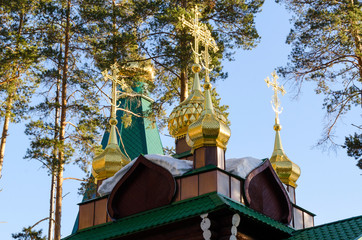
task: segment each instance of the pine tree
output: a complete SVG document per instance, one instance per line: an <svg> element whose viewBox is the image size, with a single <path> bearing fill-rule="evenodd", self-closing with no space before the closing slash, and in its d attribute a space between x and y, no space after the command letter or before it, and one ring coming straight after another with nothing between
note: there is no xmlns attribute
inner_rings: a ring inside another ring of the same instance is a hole
<svg viewBox="0 0 362 240"><path fill-rule="evenodd" d="M150 90L157 100L154 104L154 110L159 114L163 112L163 106L178 101L183 101L188 95L188 78L192 76L190 68L193 62L192 51L189 42L193 41L186 29L181 26L179 19L183 14L191 13L196 3L202 11L202 20L212 31L213 37L217 40L220 51L212 55L214 69L211 77L213 81L226 78L227 74L222 72L221 59L232 59L233 49L241 47L247 50L255 47L259 37L255 28L254 21L255 14L260 11L263 0L242 2L238 1L144 1L87 0L81 5L83 17L90 20L88 25L92 36L97 36L89 39L92 53L95 57L98 67L103 68L111 65L113 60L112 54L116 53L118 63L123 64L134 61L139 62L152 60L156 71L155 83L149 85ZM112 49L113 53L106 50Z"/></svg>
<svg viewBox="0 0 362 240"><path fill-rule="evenodd" d="M333 142L333 132L338 121L341 117L349 112L352 108L361 106L362 82L362 16L361 3L355 0L342 0L332 1L322 0L310 1L288 0L279 0L294 14L293 21L293 26L287 39L287 43L292 46L292 51L289 57L289 64L285 67L278 69L282 76L293 80L300 87L304 81L312 81L316 82L316 93L325 95L323 107L326 111L329 121L326 126L321 139L318 144L324 144L328 142Z"/></svg>
<svg viewBox="0 0 362 240"><path fill-rule="evenodd" d="M345 143L342 147L347 149L347 155L351 157L353 157L358 161L356 165L361 169L362 169L362 134L360 134L354 133L354 135L350 135L347 137L345 137Z"/></svg>
<svg viewBox="0 0 362 240"><path fill-rule="evenodd" d="M138 88L141 84L144 92L150 92L153 88L151 62L149 59L145 59L139 49L139 39L137 39L137 30L141 21L135 18L131 15L133 2L113 0L82 0L80 6L82 19L86 23L84 26L85 37L87 45L87 52L94 60L97 71L93 71L94 75L103 78L100 73L110 68L115 63L117 63L120 75L126 86L118 86L122 93L119 97L125 101L124 108L119 110L124 112L122 119L124 126L129 126L132 122L132 117L142 117L132 112L128 106L134 104L140 104L139 96L143 93L136 93L131 89ZM150 111L143 114L152 121L154 121L154 116ZM103 89L103 92L109 92L108 90ZM108 83L106 87L111 87Z"/></svg>
<svg viewBox="0 0 362 240"><path fill-rule="evenodd" d="M37 73L37 65L39 57L37 46L33 35L34 29L33 17L35 5L34 1L24 0L15 0L11 1L3 2L0 7L1 24L0 33L0 96L1 102L0 111L0 115L3 119L3 124L0 147L0 179L2 175L2 169L5 153L5 148L10 122L18 123L26 117L26 110L31 97L36 87Z"/></svg>
<svg viewBox="0 0 362 240"><path fill-rule="evenodd" d="M29 227L27 228L23 228L22 231L23 232L12 234L12 238L14 239L23 240L45 240L46 238L42 236L42 230L37 231L31 229L33 228Z"/></svg>
<svg viewBox="0 0 362 240"><path fill-rule="evenodd" d="M76 162L85 170L99 142L99 126L103 125L103 119L100 112L99 99L94 85L91 85L94 81L88 73L86 65L87 59L83 51L82 34L82 23L77 10L77 1L41 1L36 17L38 26L42 31L38 34L41 44L41 53L45 57L44 70L41 76L42 82L40 95L44 101L32 108L32 121L27 125L26 134L31 137L31 144L27 151L26 158L38 159L56 180L55 197L55 224L54 238L58 240L61 236L61 219L63 174L66 165L71 162Z"/></svg>
<svg viewBox="0 0 362 240"><path fill-rule="evenodd" d="M182 27L179 18L183 15L193 18L193 9L197 3L201 13L200 20L207 25L216 41L220 50L218 52L211 54L214 68L211 78L212 81L227 78L226 74L222 72L221 59L231 59L233 49L241 47L245 49L249 49L254 48L259 37L256 31L254 23L254 16L259 11L263 1L165 1L138 1L135 5L134 14L138 15L145 23L141 25L139 39L145 39L141 47L147 57L152 58L155 64L157 71L157 85L158 95L162 96L158 102L170 103L176 99L171 96L178 96L181 102L187 97L188 87L188 77L192 77L190 66L193 62L191 47L189 43L193 41L186 29Z"/></svg>

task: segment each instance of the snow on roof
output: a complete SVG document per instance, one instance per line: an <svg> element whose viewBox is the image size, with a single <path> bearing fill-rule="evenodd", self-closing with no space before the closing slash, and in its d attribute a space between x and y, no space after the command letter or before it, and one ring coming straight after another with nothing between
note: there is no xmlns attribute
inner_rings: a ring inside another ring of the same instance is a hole
<svg viewBox="0 0 362 240"><path fill-rule="evenodd" d="M174 176L179 176L183 174L192 169L193 165L193 162L189 160L182 160L174 158L170 156L161 155L155 154L149 154L144 156L147 159L154 163L163 167L169 171ZM136 158L128 164L117 172L114 176L104 180L97 192L102 196L109 194L122 177L125 175L135 162Z"/></svg>
<svg viewBox="0 0 362 240"><path fill-rule="evenodd" d="M227 159L226 162L226 171L241 177L245 179L246 177L249 173L260 165L261 165L263 161L262 160L251 157L246 157L242 158L237 158Z"/></svg>
<svg viewBox="0 0 362 240"><path fill-rule="evenodd" d="M191 170L193 166L193 161L177 159L170 156L161 155L155 154L149 154L144 156L147 159L154 163L163 167L169 171L174 176L180 176L187 172ZM248 174L262 163L262 160L250 157L246 157L242 158L234 158L226 160L226 171L241 177L245 179ZM116 173L114 176L104 180L97 192L102 196L110 194L115 186L119 181L128 171L134 164L136 159L134 159L128 164Z"/></svg>

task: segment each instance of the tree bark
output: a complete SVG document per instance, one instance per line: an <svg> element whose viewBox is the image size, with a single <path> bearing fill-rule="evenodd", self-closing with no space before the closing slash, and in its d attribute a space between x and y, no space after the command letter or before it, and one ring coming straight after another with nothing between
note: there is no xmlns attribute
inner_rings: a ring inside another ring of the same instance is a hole
<svg viewBox="0 0 362 240"><path fill-rule="evenodd" d="M8 130L11 116L12 102L13 104L14 94L14 86L13 82L7 83L11 86L8 87L10 88L8 94L9 94L6 101L6 109L4 122L1 140L0 147L0 179L2 176L2 170L4 157L5 151L5 147L8 134Z"/></svg>
<svg viewBox="0 0 362 240"><path fill-rule="evenodd" d="M61 108L60 125L59 138L61 149L59 149L59 156L57 170L57 181L56 198L55 221L55 240L61 240L61 221L62 199L63 170L65 161L64 156L65 131L66 124L67 102L67 85L68 63L69 53L70 31L70 13L71 1L69 0L67 1L66 20L65 36L64 49L64 55L63 70L61 86Z"/></svg>
<svg viewBox="0 0 362 240"><path fill-rule="evenodd" d="M187 69L182 69L181 72L180 80L181 90L180 102L183 102L188 96L188 84Z"/></svg>
<svg viewBox="0 0 362 240"><path fill-rule="evenodd" d="M113 57L112 55L113 60L113 64L116 63L116 55L118 51L116 40L117 31L116 26L116 14L115 10L116 6L116 1L114 0L112 0L112 25L113 43L112 47Z"/></svg>
<svg viewBox="0 0 362 240"><path fill-rule="evenodd" d="M180 91L181 95L180 98L180 102L183 102L188 96L188 84L187 67L188 61L186 48L187 48L186 34L186 30L182 30L180 38L180 41L181 49L183 49L183 54L181 54L181 65L180 84ZM187 1L186 0L182 0L181 4L184 9L186 9L187 5Z"/></svg>
<svg viewBox="0 0 362 240"><path fill-rule="evenodd" d="M48 240L52 240L53 238L54 229L53 225L54 226L53 222L54 218L54 197L56 182L56 176L54 172L52 172L51 179L51 184L50 199L49 216L48 233Z"/></svg>

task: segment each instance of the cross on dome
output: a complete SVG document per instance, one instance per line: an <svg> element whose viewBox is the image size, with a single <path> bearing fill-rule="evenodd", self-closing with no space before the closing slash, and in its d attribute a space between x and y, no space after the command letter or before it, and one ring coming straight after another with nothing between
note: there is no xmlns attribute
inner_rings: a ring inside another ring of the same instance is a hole
<svg viewBox="0 0 362 240"><path fill-rule="evenodd" d="M273 109L276 114L276 121L279 122L278 114L281 114L283 109L281 106L280 101L278 97L278 90L284 97L284 95L286 92L283 86L284 85L279 85L279 82L276 80L279 78L276 73L274 70L272 74L271 74L273 78L272 81L271 81L268 76L265 80L266 83L269 88L271 86L274 91L274 95L272 97L271 104Z"/></svg>

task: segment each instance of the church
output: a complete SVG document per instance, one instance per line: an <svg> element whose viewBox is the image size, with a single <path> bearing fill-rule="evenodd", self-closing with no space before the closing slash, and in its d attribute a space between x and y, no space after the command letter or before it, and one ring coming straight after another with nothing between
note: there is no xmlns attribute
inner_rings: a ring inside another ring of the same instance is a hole
<svg viewBox="0 0 362 240"><path fill-rule="evenodd" d="M194 37L193 85L188 98L173 109L168 120L168 131L175 140L175 154L168 156L164 155L162 145L158 131L145 116L137 119L127 128L122 121L124 113L116 109L117 105L131 104L126 101L134 101L131 110L140 115L149 110L152 100L143 90L142 84L133 90L141 95L137 99L117 98L117 80L107 75L112 81L112 106L109 132L105 133L102 141L103 151L93 159L92 173L96 181L96 194L87 197L79 204L79 213L72 233L63 240L97 239L168 240L223 240L292 239L296 240L319 239L362 239L362 215L318 226L314 225L314 214L301 206L297 205L296 196L297 181L301 173L300 167L288 158L282 146L280 117L281 109L278 94L284 94L284 88L277 83L277 75L273 72L272 79L266 78L266 84L274 90L272 105L276 115L274 128L275 132L274 149L269 159L241 158L225 159L225 153L231 132L226 119L218 109L214 107L211 98L209 51L217 51L217 47L207 27L198 21L196 8L194 20L179 19L188 28ZM200 80L200 71L204 71L204 81ZM199 45L203 45L204 51L199 54Z"/></svg>

